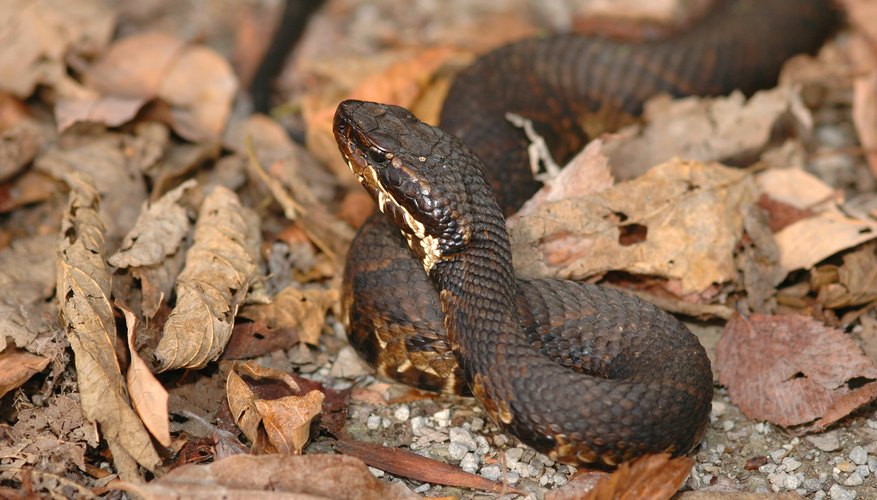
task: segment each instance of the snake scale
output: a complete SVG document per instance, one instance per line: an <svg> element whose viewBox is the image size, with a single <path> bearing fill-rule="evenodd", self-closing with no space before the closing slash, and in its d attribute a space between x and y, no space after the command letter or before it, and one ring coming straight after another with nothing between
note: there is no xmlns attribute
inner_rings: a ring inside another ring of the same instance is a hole
<svg viewBox="0 0 877 500"><path fill-rule="evenodd" d="M662 91L673 95L719 95L738 88L748 94L775 84L781 63L793 54L815 51L838 22L838 12L825 0L722 1L694 27L669 39L641 44L572 35L528 39L488 52L456 77L445 101L439 129L423 123L402 107L358 101L344 101L335 112L334 133L343 157L384 214L371 218L360 230L351 247L345 271L343 301L351 344L384 375L421 388L474 395L497 424L558 462L611 466L650 452L687 453L697 445L706 428L713 391L711 367L703 347L681 322L650 304L617 290L570 281L516 279L503 214L512 212L539 187L530 174L526 136L505 119L508 111L531 119L561 161L575 152L594 134L613 129L639 115L645 99Z"/></svg>

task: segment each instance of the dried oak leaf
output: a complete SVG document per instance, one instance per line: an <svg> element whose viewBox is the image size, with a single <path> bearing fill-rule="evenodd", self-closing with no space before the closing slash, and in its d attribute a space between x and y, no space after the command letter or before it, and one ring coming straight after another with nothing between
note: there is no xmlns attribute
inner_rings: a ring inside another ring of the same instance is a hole
<svg viewBox="0 0 877 500"><path fill-rule="evenodd" d="M128 268L133 276L139 279L142 287L142 312L145 317L150 318L154 316L163 300L170 296L177 275L182 265L182 259L171 257L181 252L181 246L191 226L186 208L179 202L186 192L198 184L193 180L189 180L164 195L153 203L148 204L140 214L134 226L125 237L118 251L108 259L109 263L118 268Z"/></svg>
<svg viewBox="0 0 877 500"><path fill-rule="evenodd" d="M787 315L774 316L755 314L747 318L736 315L728 323L716 349L716 367L720 382L728 388L730 398L750 418L768 421L801 433L822 429L877 397L877 366L863 354L854 340L837 329L827 327L809 316Z"/></svg>
<svg viewBox="0 0 877 500"><path fill-rule="evenodd" d="M420 498L403 484L381 481L374 477L363 462L358 459L341 455L307 455L303 456L271 455L258 456L238 455L225 458L208 465L187 465L177 468L161 478L148 483L112 482L111 487L134 493L147 500L173 498L245 500L251 500L255 497L267 499L296 497L306 499L368 500L378 498L390 500L411 500Z"/></svg>
<svg viewBox="0 0 877 500"><path fill-rule="evenodd" d="M231 334L235 315L257 273L258 251L260 242L258 217L249 209L242 206L236 194L218 185L203 201L195 228L193 245L186 254L186 265L176 281L176 306L166 322L161 340L154 354L162 371L181 368L201 368L221 354Z"/></svg>
<svg viewBox="0 0 877 500"><path fill-rule="evenodd" d="M332 288L325 289L317 288L300 289L290 286L280 291L274 298L270 304L257 304L245 306L240 312L240 316L264 325L264 329L267 333L288 331L295 335L299 341L314 345L319 345L319 338L327 310L339 301L339 290Z"/></svg>
<svg viewBox="0 0 877 500"><path fill-rule="evenodd" d="M669 454L663 453L643 456L633 461L623 463L612 473L593 480L586 475L581 476L583 480L577 480L578 474L566 485L545 495L546 500L565 500L569 499L596 500L633 500L646 498L657 499L669 499L679 490L688 475L695 460L689 457L671 458Z"/></svg>
<svg viewBox="0 0 877 500"><path fill-rule="evenodd" d="M309 438L311 421L321 412L324 395L321 391L314 389L302 396L294 395L300 392L299 386L291 375L280 371L266 368L251 362L233 364L227 380L227 394L229 406L237 424L248 438L257 452L266 453L299 454ZM261 392L270 392L263 397L244 380L243 375L258 383L272 383L276 386Z"/></svg>
<svg viewBox="0 0 877 500"><path fill-rule="evenodd" d="M651 166L677 156L707 162L735 158L755 158L768 144L776 123L784 117L791 117L805 128L811 127L812 117L800 99L799 91L788 86L759 92L747 100L739 91L725 97L709 98L691 97L674 100L668 96L659 96L647 102L644 113L645 127L632 126L606 139L604 151L619 178L631 178L641 174Z"/></svg>
<svg viewBox="0 0 877 500"><path fill-rule="evenodd" d="M828 282L819 284L817 301L825 307L834 309L850 307L868 304L877 300L877 254L875 250L876 246L872 241L856 250L843 255L843 265L837 266L832 264L821 266L814 270L813 275L828 275Z"/></svg>
<svg viewBox="0 0 877 500"><path fill-rule="evenodd" d="M63 130L80 121L96 121L117 126L132 119L145 103L157 97L170 105L169 123L179 135L194 142L217 139L224 128L231 109L232 99L238 87L238 82L229 63L215 51L206 47L188 44L183 40L167 34L155 33L144 33L131 36L115 42L110 48L86 73L86 85L94 91L92 96L63 98L58 103L55 111L59 129Z"/></svg>
<svg viewBox="0 0 877 500"><path fill-rule="evenodd" d="M109 297L111 285L108 270L103 258L104 225L98 212L99 198L95 188L76 174L72 174L67 178L71 188L68 208L64 216L59 240L57 268L57 289L62 319L74 356L82 409L88 419L99 424L102 434L109 444L118 471L124 477L133 479L138 477L135 462L152 471L160 460L142 423L131 407L115 350L116 332L114 317Z"/></svg>
<svg viewBox="0 0 877 500"><path fill-rule="evenodd" d="M527 216L508 221L516 269L521 276L580 279L614 270L678 280L681 294L699 293L718 283L735 278L734 251L743 231L743 209L754 202L757 195L752 177L740 170L676 159L655 167L642 176L593 194L543 204Z"/></svg>
<svg viewBox="0 0 877 500"><path fill-rule="evenodd" d="M73 2L66 0L4 0L0 13L0 63L0 88L22 98L28 97L38 84L54 86L68 79L65 58L75 54L83 55L94 54L105 46L111 40L115 27L115 10L108 8L101 0L80 0Z"/></svg>
<svg viewBox="0 0 877 500"><path fill-rule="evenodd" d="M135 332L138 327L138 322L134 313L126 309L122 309L128 330L127 335L127 342L130 355L130 364L126 376L130 397L135 409L146 427L159 443L166 447L170 447L171 441L169 426L168 399L168 392L156 378L148 366L137 352L135 344Z"/></svg>
<svg viewBox="0 0 877 500"><path fill-rule="evenodd" d="M799 169L771 169L757 176L756 180L762 193L777 201L805 211L792 222L784 226L774 235L780 254L780 264L786 273L799 269L809 269L819 262L837 253L877 237L877 222L848 215L837 204L843 201L842 195L814 176Z"/></svg>
<svg viewBox="0 0 877 500"><path fill-rule="evenodd" d="M42 371L50 362L49 358L20 351L12 347L8 347L0 353L0 398L10 391L19 387L34 375Z"/></svg>

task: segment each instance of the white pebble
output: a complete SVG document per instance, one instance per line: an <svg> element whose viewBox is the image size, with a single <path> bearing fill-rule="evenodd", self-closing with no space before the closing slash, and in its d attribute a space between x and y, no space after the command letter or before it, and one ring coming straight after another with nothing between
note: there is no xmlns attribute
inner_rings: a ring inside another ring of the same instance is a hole
<svg viewBox="0 0 877 500"><path fill-rule="evenodd" d="M475 451L477 447L475 440L470 432L460 427L453 427L449 429L449 438L451 442L460 444L466 447L468 451Z"/></svg>
<svg viewBox="0 0 877 500"><path fill-rule="evenodd" d="M450 458L456 461L462 460L465 455L469 452L468 448L464 444L456 443L452 442L448 447L448 451Z"/></svg>
<svg viewBox="0 0 877 500"><path fill-rule="evenodd" d="M556 474L558 475L555 475L553 481L556 486L562 486L566 484L567 484L568 480L566 476L560 474Z"/></svg>
<svg viewBox="0 0 877 500"><path fill-rule="evenodd" d="M794 475L790 473L786 478L784 487L788 490L795 490L799 487L803 480L803 474Z"/></svg>
<svg viewBox="0 0 877 500"><path fill-rule="evenodd" d="M367 429L371 430L375 430L379 428L381 423L381 417L377 415L371 415L367 418L366 425Z"/></svg>
<svg viewBox="0 0 877 500"><path fill-rule="evenodd" d="M787 457L782 460L782 464L785 468L786 471L793 471L799 468L802 464L802 463L790 457Z"/></svg>
<svg viewBox="0 0 877 500"><path fill-rule="evenodd" d="M382 477L386 474L383 470L379 469L369 466L368 468L372 475L373 475L378 478Z"/></svg>
<svg viewBox="0 0 877 500"><path fill-rule="evenodd" d="M786 480L788 475L784 472L776 472L774 473L768 474L768 479L772 486L777 490L785 487Z"/></svg>
<svg viewBox="0 0 877 500"><path fill-rule="evenodd" d="M480 473L485 478L495 481L499 480L501 476L501 469L500 465L496 464L489 464L481 468Z"/></svg>
<svg viewBox="0 0 877 500"><path fill-rule="evenodd" d="M852 500L856 498L856 493L852 491L844 489L839 484L833 484L829 490L829 495L832 500Z"/></svg>
<svg viewBox="0 0 877 500"><path fill-rule="evenodd" d="M417 487L412 490L416 493L424 493L429 490L430 486L430 484L428 483L424 483Z"/></svg>
<svg viewBox="0 0 877 500"><path fill-rule="evenodd" d="M408 405L403 404L396 408L394 414L394 418L398 421L402 422L407 421L410 417L410 409Z"/></svg>
<svg viewBox="0 0 877 500"><path fill-rule="evenodd" d="M411 417L410 422L412 433L416 436L420 436L425 426L425 419L421 416L416 416L412 418Z"/></svg>
<svg viewBox="0 0 877 500"><path fill-rule="evenodd" d="M779 463L788 455L788 451L784 449L780 449L770 452L769 454L774 463Z"/></svg>
<svg viewBox="0 0 877 500"><path fill-rule="evenodd" d="M711 415L717 418L723 416L726 410L726 405L721 402L712 402Z"/></svg>
<svg viewBox="0 0 877 500"><path fill-rule="evenodd" d="M867 478L871 473L870 469L869 469L868 465L860 465L856 467L856 471L855 472L859 475L864 478Z"/></svg>
<svg viewBox="0 0 877 500"><path fill-rule="evenodd" d="M449 423L450 419L450 409L445 409L440 411L433 414L432 417L434 419L438 426L442 427L446 427Z"/></svg>
<svg viewBox="0 0 877 500"><path fill-rule="evenodd" d="M484 420L478 417L474 417L471 422L470 427L471 431L477 432L481 430L483 428L484 424Z"/></svg>
<svg viewBox="0 0 877 500"><path fill-rule="evenodd" d="M509 438L504 434L497 434L497 435L493 437L493 441L496 446L502 446L506 445L509 441Z"/></svg>
<svg viewBox="0 0 877 500"><path fill-rule="evenodd" d="M382 418L381 422L381 426L384 428L388 428L392 425L392 421L388 418Z"/></svg>
<svg viewBox="0 0 877 500"><path fill-rule="evenodd" d="M735 423L731 420L724 420L722 423L722 427L723 431L728 432L734 429Z"/></svg>
<svg viewBox="0 0 877 500"><path fill-rule="evenodd" d="M859 486L863 484L864 478L856 472L852 472L854 473L850 474L843 484L846 486Z"/></svg>
<svg viewBox="0 0 877 500"><path fill-rule="evenodd" d="M855 464L860 465L866 464L868 460L868 452L861 446L855 446L850 452L849 457Z"/></svg>
<svg viewBox="0 0 877 500"><path fill-rule="evenodd" d="M478 458L472 453L467 453L461 460L459 465L461 469L467 472L474 473L478 470Z"/></svg>

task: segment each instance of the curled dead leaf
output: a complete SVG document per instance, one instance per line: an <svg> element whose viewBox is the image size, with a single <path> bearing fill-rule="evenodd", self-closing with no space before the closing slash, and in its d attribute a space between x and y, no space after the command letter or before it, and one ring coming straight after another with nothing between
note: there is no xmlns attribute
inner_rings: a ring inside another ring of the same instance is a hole
<svg viewBox="0 0 877 500"><path fill-rule="evenodd" d="M18 350L14 346L5 348L0 354L0 398L10 391L19 387L34 375L42 371L48 364L50 359L45 357L24 352Z"/></svg>
<svg viewBox="0 0 877 500"><path fill-rule="evenodd" d="M126 376L129 394L134 407L146 427L159 443L166 447L170 446L171 440L169 425L168 400L168 392L156 378L148 366L137 352L135 344L135 334L138 324L136 317L132 311L122 308L128 330L127 335L127 341L130 358L130 363Z"/></svg>
<svg viewBox="0 0 877 500"><path fill-rule="evenodd" d="M685 480L694 464L694 459L690 457L681 457L671 458L668 453L646 455L635 460L623 463L612 473L598 477L594 480L586 475L576 476L566 485L545 495L546 500L571 500L575 499L590 500L606 500L669 499L674 496Z"/></svg>
<svg viewBox="0 0 877 500"><path fill-rule="evenodd" d="M196 225L193 244L186 254L186 264L176 283L176 306L165 324L163 335L155 352L162 371L180 368L199 368L216 359L222 352L231 334L235 315L257 273L258 250L260 242L258 217L249 209L242 206L236 194L223 187L217 187L204 199Z"/></svg>
<svg viewBox="0 0 877 500"><path fill-rule="evenodd" d="M98 213L99 199L94 187L74 173L68 179L71 189L69 205L62 223L57 266L57 295L68 340L74 352L82 409L88 419L99 424L101 432L111 448L117 469L122 477L133 479L139 477L134 461L151 470L161 461L142 423L129 404L126 388L114 347L117 341L114 317L109 299L111 286L109 273L102 252L105 227Z"/></svg>

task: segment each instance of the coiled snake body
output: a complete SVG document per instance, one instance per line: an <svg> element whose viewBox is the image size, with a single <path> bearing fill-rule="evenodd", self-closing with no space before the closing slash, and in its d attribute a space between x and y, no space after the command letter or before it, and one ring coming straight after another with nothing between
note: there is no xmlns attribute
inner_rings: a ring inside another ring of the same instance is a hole
<svg viewBox="0 0 877 500"><path fill-rule="evenodd" d="M525 136L504 119L508 110L531 118L561 158L577 150L592 132L612 128L640 112L644 99L660 91L672 94L722 94L738 87L747 92L774 84L780 63L794 53L814 51L836 22L836 14L824 1L812 0L727 1L688 33L661 43L636 45L570 35L522 41L486 55L458 76L445 103L441 130L423 123L401 107L347 100L336 111L334 129L341 153L386 217L372 218L360 231L351 248L345 273L345 304L351 344L385 375L422 388L474 394L495 421L528 444L561 462L614 465L645 453L667 451L677 455L691 451L705 431L713 391L710 364L700 343L678 320L649 304L613 289L561 280L516 280L502 211L511 212L537 187L529 172Z"/></svg>

